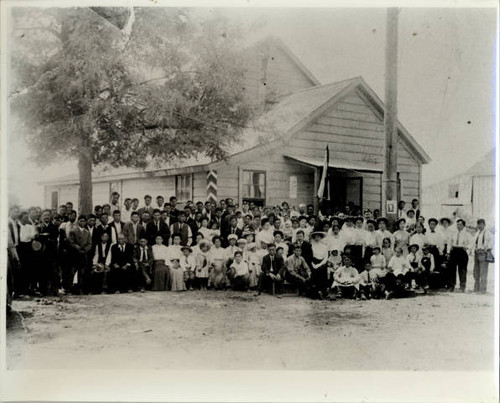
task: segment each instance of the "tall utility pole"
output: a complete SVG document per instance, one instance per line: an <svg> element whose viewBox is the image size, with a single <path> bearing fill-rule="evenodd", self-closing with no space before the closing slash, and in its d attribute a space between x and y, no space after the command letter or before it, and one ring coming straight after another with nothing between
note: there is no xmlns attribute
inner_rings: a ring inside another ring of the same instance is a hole
<svg viewBox="0 0 500 403"><path fill-rule="evenodd" d="M387 25L385 59L385 107L384 120L385 142L384 176L385 194L385 202L382 209L385 215L389 220L389 226L392 226L397 217L397 149L398 141L397 118L397 65L398 43L398 16L399 10L396 8L388 8L387 13Z"/></svg>

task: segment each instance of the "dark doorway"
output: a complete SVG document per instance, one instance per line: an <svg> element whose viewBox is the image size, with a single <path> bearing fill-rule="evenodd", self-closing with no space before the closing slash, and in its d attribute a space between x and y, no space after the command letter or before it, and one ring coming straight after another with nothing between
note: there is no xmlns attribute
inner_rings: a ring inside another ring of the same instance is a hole
<svg viewBox="0 0 500 403"><path fill-rule="evenodd" d="M358 209L362 212L362 177L352 177L330 176L330 206L334 212L343 212L349 214Z"/></svg>

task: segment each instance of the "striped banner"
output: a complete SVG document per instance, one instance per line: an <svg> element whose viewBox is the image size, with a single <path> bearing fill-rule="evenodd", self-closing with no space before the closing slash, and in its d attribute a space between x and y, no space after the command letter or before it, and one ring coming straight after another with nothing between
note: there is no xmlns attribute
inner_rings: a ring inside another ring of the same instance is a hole
<svg viewBox="0 0 500 403"><path fill-rule="evenodd" d="M217 193L217 171L213 170L209 170L207 174L207 200L213 203L217 203L218 202Z"/></svg>

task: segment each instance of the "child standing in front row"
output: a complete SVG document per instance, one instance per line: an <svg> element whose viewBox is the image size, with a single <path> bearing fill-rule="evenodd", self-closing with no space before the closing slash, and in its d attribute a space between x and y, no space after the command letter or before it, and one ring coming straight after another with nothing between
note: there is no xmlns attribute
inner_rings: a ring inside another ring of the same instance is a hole
<svg viewBox="0 0 500 403"><path fill-rule="evenodd" d="M192 250L189 246L183 246L182 251L183 255L180 264L183 270L184 281L187 289L190 291L193 291L194 273L196 265L196 261L193 255Z"/></svg>
<svg viewBox="0 0 500 403"><path fill-rule="evenodd" d="M197 288L205 291L207 290L209 273L209 268L211 264L209 251L210 249L210 245L208 241L203 239L199 244L200 250L195 258L196 260L195 278L197 283Z"/></svg>

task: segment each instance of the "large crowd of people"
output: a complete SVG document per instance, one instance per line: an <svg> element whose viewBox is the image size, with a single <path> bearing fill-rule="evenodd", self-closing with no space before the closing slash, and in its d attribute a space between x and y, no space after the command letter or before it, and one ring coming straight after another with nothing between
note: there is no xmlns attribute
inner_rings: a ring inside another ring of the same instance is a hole
<svg viewBox="0 0 500 403"><path fill-rule="evenodd" d="M474 292L485 293L487 288L488 264L492 259L493 237L485 228L485 220L479 219L474 235L462 219L422 217L416 198L407 210L403 201L399 203L396 223L389 229L389 220L376 211L361 210L350 204L342 212L329 210L315 214L313 205L300 204L296 209L285 202L278 206L260 207L246 200L237 206L231 198L218 202L187 202L181 210L174 196L167 203L163 196L145 196L141 207L138 199L127 198L120 204L120 194L113 192L109 204L95 206L93 214L78 214L71 203L62 204L57 211L32 208L25 211L14 205L9 209L8 270L8 298L73 294L123 293L152 291L233 290L252 292L257 296L264 292L279 293L288 288L307 297L320 299L354 298L359 299L403 297L414 289L455 291L458 271L459 282L458 290L462 292L466 289L468 259L474 257Z"/></svg>

